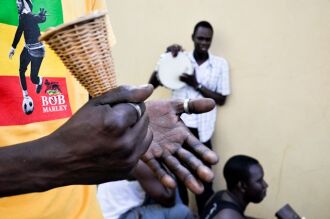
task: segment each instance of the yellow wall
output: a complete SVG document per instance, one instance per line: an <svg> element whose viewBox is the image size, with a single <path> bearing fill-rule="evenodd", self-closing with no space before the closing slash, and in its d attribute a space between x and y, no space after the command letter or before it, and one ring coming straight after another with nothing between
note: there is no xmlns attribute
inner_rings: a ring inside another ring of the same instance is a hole
<svg viewBox="0 0 330 219"><path fill-rule="evenodd" d="M264 218L274 218L274 212L288 202L301 214L310 219L330 219L330 188L330 97L330 1L326 0L182 0L141 0L137 1L127 0L109 0L110 16L117 39L117 45L113 48L119 84L142 84L147 82L160 53L164 51L165 47L175 42L181 44L187 51L193 47L190 36L195 22L204 19L209 20L215 28L215 35L211 51L228 59L231 69L232 94L227 103L219 112L214 143L221 159L216 168L216 189L225 188L222 173L223 164L230 156L240 153L251 155L259 159L265 169L265 177L270 186L267 197L261 205L249 205L247 213ZM169 97L169 91L160 87L151 98Z"/></svg>

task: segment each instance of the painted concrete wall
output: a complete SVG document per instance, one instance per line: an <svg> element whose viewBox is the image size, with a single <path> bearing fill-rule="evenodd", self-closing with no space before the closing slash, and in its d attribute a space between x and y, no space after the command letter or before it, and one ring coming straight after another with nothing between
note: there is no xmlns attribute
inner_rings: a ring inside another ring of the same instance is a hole
<svg viewBox="0 0 330 219"><path fill-rule="evenodd" d="M113 49L119 84L142 84L146 83L161 53L169 45L175 42L181 44L187 51L192 49L191 35L194 24L200 20L208 20L213 24L215 31L214 39L211 51L215 54L225 57L229 62L231 67L232 94L225 106L219 110L216 132L213 140L221 159L220 163L214 168L217 174L215 189L221 189L225 187L222 175L222 168L225 161L234 154L247 154L257 158L263 165L266 179L270 185L266 199L260 205L250 205L247 213L263 218L274 218L274 212L286 203L290 203L300 214L311 219L330 219L330 188L330 47L330 0L324 0L185 0L109 0L110 17L117 39L117 45ZM159 87L153 95L152 99L169 97L169 91Z"/></svg>

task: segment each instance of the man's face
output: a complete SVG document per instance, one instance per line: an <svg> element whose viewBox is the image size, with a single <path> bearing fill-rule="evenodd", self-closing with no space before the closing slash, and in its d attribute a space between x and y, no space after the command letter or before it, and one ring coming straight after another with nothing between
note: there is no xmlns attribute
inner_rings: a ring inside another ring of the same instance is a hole
<svg viewBox="0 0 330 219"><path fill-rule="evenodd" d="M23 2L21 0L17 0L16 2L17 8L19 13L21 13L23 9Z"/></svg>
<svg viewBox="0 0 330 219"><path fill-rule="evenodd" d="M202 53L207 53L212 41L213 32L211 29L204 27L200 27L202 26L198 27L195 33L192 37L193 43L194 41L194 46L196 51Z"/></svg>
<svg viewBox="0 0 330 219"><path fill-rule="evenodd" d="M268 185L265 181L263 177L264 177L263 168L259 165L258 164L250 166L249 171L250 176L249 181L245 182L246 186L246 196L245 198L249 201L254 203L258 203L262 201L265 198Z"/></svg>

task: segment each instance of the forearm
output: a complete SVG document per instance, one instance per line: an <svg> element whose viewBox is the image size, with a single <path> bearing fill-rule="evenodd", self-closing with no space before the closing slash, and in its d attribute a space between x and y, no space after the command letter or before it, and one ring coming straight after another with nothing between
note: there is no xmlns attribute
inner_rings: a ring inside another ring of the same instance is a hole
<svg viewBox="0 0 330 219"><path fill-rule="evenodd" d="M56 184L61 183L58 181L57 174L58 168L53 161L55 158L55 151L49 151L49 147L45 147L46 145L53 144L49 140L49 136L36 140L20 144L0 148L0 197L15 195L34 192L41 192L56 187Z"/></svg>
<svg viewBox="0 0 330 219"><path fill-rule="evenodd" d="M15 33L15 34L12 45L13 48L16 48L18 43L19 43L21 37L23 33L23 29L21 25L19 24Z"/></svg>
<svg viewBox="0 0 330 219"><path fill-rule="evenodd" d="M152 140L152 133L148 127L149 122L143 102L150 96L153 90L152 86L145 86L136 88L128 86L120 86L96 98L91 99L83 106L64 124L51 134L42 138L32 141L0 148L0 197L35 192L42 192L57 187L72 185L93 185L115 180L125 179L136 165L139 159L147 150ZM141 117L137 117L137 112L131 105L120 102L133 102L140 103Z"/></svg>
<svg viewBox="0 0 330 219"><path fill-rule="evenodd" d="M224 105L226 100L226 96L222 95L219 93L215 92L200 84L199 85L195 87L195 90L201 93L204 97L213 99L216 103L216 104L220 106Z"/></svg>

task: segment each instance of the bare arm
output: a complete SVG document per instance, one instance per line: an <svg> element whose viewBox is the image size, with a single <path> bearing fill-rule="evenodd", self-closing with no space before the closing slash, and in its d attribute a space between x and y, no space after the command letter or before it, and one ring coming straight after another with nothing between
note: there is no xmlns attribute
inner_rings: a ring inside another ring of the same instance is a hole
<svg viewBox="0 0 330 219"><path fill-rule="evenodd" d="M152 140L152 134L148 126L149 120L146 113L137 121L137 112L131 105L119 102L142 102L152 93L152 86L147 86L142 88L122 87L117 88L97 98L91 100L87 103L70 119L64 125L48 136L32 141L0 148L0 197L33 192L40 192L61 186L81 184L98 184L104 182L126 178L137 163L140 156L146 151Z"/></svg>
<svg viewBox="0 0 330 219"><path fill-rule="evenodd" d="M221 94L208 89L207 87L202 86L198 86L194 88L201 93L204 97L213 99L216 103L217 105L221 106L225 104L227 96L225 96Z"/></svg>
<svg viewBox="0 0 330 219"><path fill-rule="evenodd" d="M195 73L191 75L185 73L180 76L180 80L184 82L188 85L192 87L197 91L201 93L204 97L213 99L217 105L221 106L225 104L226 98L226 96L222 95L223 94L211 90L201 84L198 83L196 77Z"/></svg>
<svg viewBox="0 0 330 219"><path fill-rule="evenodd" d="M142 187L149 196L154 200L160 204L167 207L173 206L175 201L175 189L171 189L166 187L162 184L161 183L153 173L151 169L143 162L139 161L138 165L134 169L132 174L139 182Z"/></svg>
<svg viewBox="0 0 330 219"><path fill-rule="evenodd" d="M140 157L144 154L142 158L155 173L164 186L175 188L175 182L160 164L158 158L195 193L201 193L203 188L198 179L209 181L213 179L214 174L203 162L214 164L218 161L216 154L206 147L190 133L179 118L180 114L184 112L182 100L148 102L146 106L146 112L137 122L137 114L135 109L124 102L142 102L152 93L153 87L149 85L141 88L121 87L114 89L99 97L92 99L87 103L69 120L57 130L48 136L29 142L6 147L0 149L0 196L7 196L32 192L44 191L60 186L82 184L99 184L105 182L127 178ZM209 111L214 107L214 102L208 98L190 101L189 106L191 112L198 113ZM196 152L197 157L181 146L185 143L189 149ZM149 150L145 152L150 144Z"/></svg>

